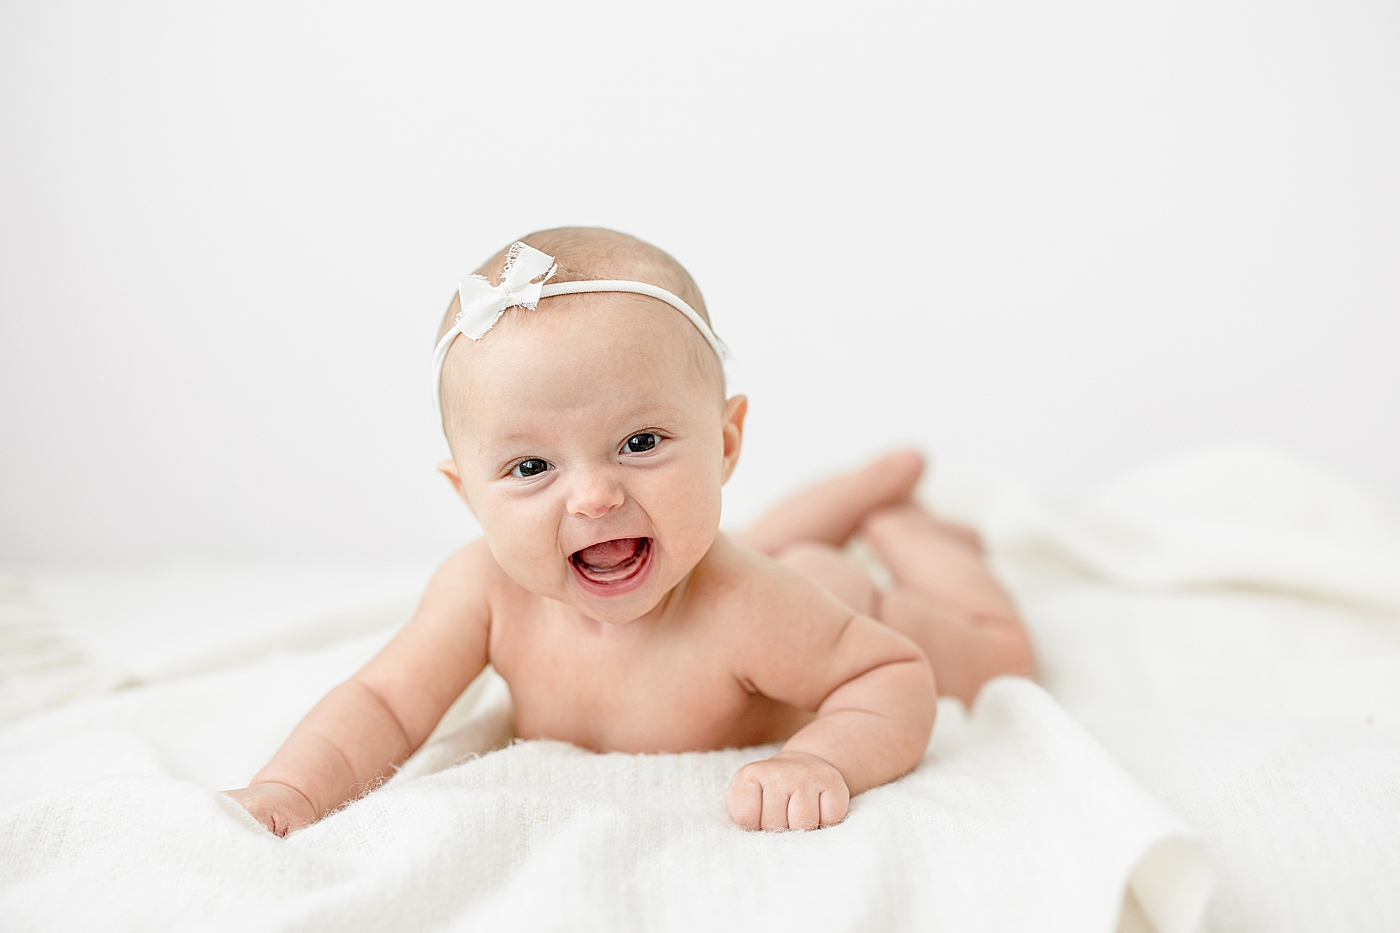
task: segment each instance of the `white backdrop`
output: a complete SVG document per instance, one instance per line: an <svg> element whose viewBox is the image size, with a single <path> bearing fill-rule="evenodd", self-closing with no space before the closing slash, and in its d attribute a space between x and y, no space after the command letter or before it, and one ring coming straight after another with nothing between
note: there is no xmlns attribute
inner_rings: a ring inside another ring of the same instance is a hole
<svg viewBox="0 0 1400 933"><path fill-rule="evenodd" d="M1065 498L1127 466L1183 445L1246 436L1275 441L1400 493L1400 7L1389 0L1127 4L1106 1L822 4L345 3L4 0L0 27L0 560L31 563L206 557L378 557L446 551L474 530L433 467L445 449L434 427L426 380L433 333L458 276L513 237L543 226L596 223L629 231L671 250L697 276L753 406L747 450L727 497L733 523L795 484L900 441L920 443L951 467L1015 475Z"/></svg>

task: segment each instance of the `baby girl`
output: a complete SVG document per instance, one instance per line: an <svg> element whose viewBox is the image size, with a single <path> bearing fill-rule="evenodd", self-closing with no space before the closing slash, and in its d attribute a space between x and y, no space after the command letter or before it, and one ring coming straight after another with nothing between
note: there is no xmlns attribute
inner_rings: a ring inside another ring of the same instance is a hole
<svg viewBox="0 0 1400 933"><path fill-rule="evenodd" d="M425 741L450 705L489 662L510 685L517 736L562 740L597 751L676 752L783 743L777 754L739 769L724 798L732 821L747 829L813 829L843 820L851 796L909 772L925 751L936 709L935 673L943 692L969 699L990 676L1031 672L1031 651L1012 604L987 571L974 533L938 520L909 500L924 464L916 453L899 453L800 493L735 540L719 532L721 489L738 462L748 401L726 396L721 354L697 286L672 256L634 238L607 230L570 228L535 233L494 257L463 283L440 330L433 381L452 458L439 466L480 524L484 535L449 558L433 576L411 621L365 667L317 704L248 787L229 793L278 836L313 822L392 772ZM891 571L896 586L884 593L839 549L857 530L867 536Z"/></svg>

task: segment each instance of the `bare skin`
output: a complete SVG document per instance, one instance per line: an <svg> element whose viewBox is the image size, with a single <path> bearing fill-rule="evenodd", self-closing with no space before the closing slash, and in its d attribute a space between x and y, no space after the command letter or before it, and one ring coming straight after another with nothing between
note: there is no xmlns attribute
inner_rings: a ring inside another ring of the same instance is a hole
<svg viewBox="0 0 1400 933"><path fill-rule="evenodd" d="M940 693L971 703L983 684L1001 674L1033 676L1035 657L1014 604L986 566L982 543L974 530L935 517L911 498L925 465L915 451L899 451L873 461L862 469L810 486L776 506L738 539L742 544L773 556L818 583L855 610L883 622L915 641L930 658ZM881 592L865 570L840 550L856 532L870 541L896 583L888 592Z"/></svg>
<svg viewBox="0 0 1400 933"><path fill-rule="evenodd" d="M814 829L844 819L850 796L900 776L919 762L931 731L937 698L929 661L915 642L842 602L777 560L738 546L719 533L720 489L738 462L747 403L741 395L723 401L718 366L696 365L709 350L690 322L660 302L639 295L600 293L546 298L535 312L511 312L481 341L456 340L444 369L445 423L455 458L440 466L483 527L484 537L451 557L434 576L413 619L369 664L316 705L249 787L229 793L271 830L282 835L316 820L387 776L422 744L453 700L491 662L511 687L517 735L561 739L589 749L643 752L698 750L784 742L777 755L741 768L725 793L730 818L747 829ZM609 271L617 278L637 277L626 267Z"/></svg>

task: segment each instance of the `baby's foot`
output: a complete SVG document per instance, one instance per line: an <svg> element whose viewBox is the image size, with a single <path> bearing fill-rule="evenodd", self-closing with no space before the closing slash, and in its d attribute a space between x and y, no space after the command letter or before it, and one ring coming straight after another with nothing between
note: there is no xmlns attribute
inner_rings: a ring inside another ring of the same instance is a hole
<svg viewBox="0 0 1400 933"><path fill-rule="evenodd" d="M973 528L938 518L920 504L910 501L879 510L868 516L862 524L861 531L881 553L900 548L907 543L910 536L935 536L956 541L979 555L986 553L980 534Z"/></svg>
<svg viewBox="0 0 1400 933"><path fill-rule="evenodd" d="M908 501L924 469L924 458L915 450L899 450L881 457L857 470L821 481L799 491L773 508L737 538L745 547L772 556L788 546L800 542L815 542L840 547L855 533L864 519L881 509Z"/></svg>
<svg viewBox="0 0 1400 933"><path fill-rule="evenodd" d="M862 490L861 496L865 501L868 513L899 504L909 502L925 468L925 458L915 449L901 449L877 458L855 472L852 476Z"/></svg>

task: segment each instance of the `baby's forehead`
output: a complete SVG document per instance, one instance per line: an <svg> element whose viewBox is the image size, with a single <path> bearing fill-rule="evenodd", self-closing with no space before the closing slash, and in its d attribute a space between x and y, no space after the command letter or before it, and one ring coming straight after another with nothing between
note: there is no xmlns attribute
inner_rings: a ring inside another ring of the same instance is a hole
<svg viewBox="0 0 1400 933"><path fill-rule="evenodd" d="M536 309L510 308L480 341L460 338L452 346L442 373L442 395L447 424L479 436L523 416L555 424L554 415L570 411L612 430L612 420L639 415L642 409L666 409L678 415L704 408L718 408L724 399L720 363L701 334L678 312L653 298L627 293L597 293L543 298Z"/></svg>
<svg viewBox="0 0 1400 933"><path fill-rule="evenodd" d="M462 350L453 368L479 378L512 378L530 370L555 369L554 377L582 383L592 380L627 382L654 380L659 376L672 377L690 369L688 362L713 354L703 336L681 314L658 300L632 293L606 292L544 297L535 308L509 308L490 331L478 340L459 339L452 351Z"/></svg>

